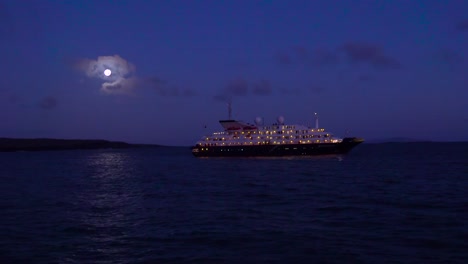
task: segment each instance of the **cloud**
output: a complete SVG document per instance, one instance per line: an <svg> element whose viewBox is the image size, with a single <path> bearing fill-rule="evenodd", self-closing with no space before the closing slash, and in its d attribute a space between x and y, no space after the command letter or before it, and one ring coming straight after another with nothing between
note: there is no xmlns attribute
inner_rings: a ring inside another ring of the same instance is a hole
<svg viewBox="0 0 468 264"><path fill-rule="evenodd" d="M295 55L297 63L302 63L318 67L337 64L339 60L337 53L328 49L324 48L317 48L310 50L302 46L297 46L293 48Z"/></svg>
<svg viewBox="0 0 468 264"><path fill-rule="evenodd" d="M310 50L303 46L295 46L285 51L278 52L275 56L276 61L281 65L290 65L294 64L299 65L306 65L316 67L320 67L324 66L335 65L339 62L339 58L337 53L328 49L323 48L319 48Z"/></svg>
<svg viewBox="0 0 468 264"><path fill-rule="evenodd" d="M338 48L321 48L309 49L303 46L295 46L285 51L278 52L275 56L276 61L281 65L306 65L314 67L324 67L338 65L343 59L340 57L344 54L351 63L364 63L376 68L391 69L399 69L402 65L398 60L384 53L382 47L371 43L348 42L343 44Z"/></svg>
<svg viewBox="0 0 468 264"><path fill-rule="evenodd" d="M168 81L161 79L157 77L150 77L152 78L147 78L141 81L145 84L142 85L154 90L159 96L186 96L188 97L197 95L196 91L193 90L188 88L179 88L181 87L175 85L171 85Z"/></svg>
<svg viewBox="0 0 468 264"><path fill-rule="evenodd" d="M193 96L197 95L196 92L190 89L183 89L179 87L175 86L168 86L164 87L165 86L157 88L157 91L158 95L163 96Z"/></svg>
<svg viewBox="0 0 468 264"><path fill-rule="evenodd" d="M294 46L294 47L287 49L289 50L278 51L274 56L275 61L280 65L286 66L299 64L299 62L304 60L308 57L308 52L306 48L302 46Z"/></svg>
<svg viewBox="0 0 468 264"><path fill-rule="evenodd" d="M229 81L229 82L226 87L226 91L229 95L238 96L245 96L248 94L248 90L249 86L246 80L242 79L236 79Z"/></svg>
<svg viewBox="0 0 468 264"><path fill-rule="evenodd" d="M228 82L224 89L214 96L213 99L217 101L228 102L232 102L232 97L237 96L246 96L250 95L259 96L267 96L272 94L273 90L272 86L270 81L264 79L259 81L254 82L250 84L248 81L242 78L236 78L238 79L233 79Z"/></svg>
<svg viewBox="0 0 468 264"><path fill-rule="evenodd" d="M136 88L140 89L147 88L155 91L158 96L194 96L197 94L194 90L187 88L183 89L176 85L170 84L168 82L157 77L148 77L142 78L136 76L136 69L135 65L127 61L118 55L112 56L101 56L94 60L88 59L68 60L67 63L71 65L74 69L79 71L91 78L95 78L104 81L101 86L101 90L104 94L125 95L133 95ZM110 75L106 77L104 71L108 69L112 72Z"/></svg>
<svg viewBox="0 0 468 264"><path fill-rule="evenodd" d="M456 24L456 29L460 31L468 31L468 19L461 21Z"/></svg>
<svg viewBox="0 0 468 264"><path fill-rule="evenodd" d="M343 45L342 49L350 61L354 63L365 63L369 64L374 67L378 68L393 69L397 69L401 68L401 63L396 59L384 54L383 49L379 46L375 44L367 43L348 42Z"/></svg>
<svg viewBox="0 0 468 264"><path fill-rule="evenodd" d="M213 99L217 101L224 102L231 102L231 97L227 96L229 95L223 94L220 94L213 96Z"/></svg>
<svg viewBox="0 0 468 264"><path fill-rule="evenodd" d="M137 85L138 81L139 80L133 77L134 78L115 78L114 81L110 82L104 82L101 87L101 92L105 93L106 94L123 94L125 95L132 94L134 89Z"/></svg>
<svg viewBox="0 0 468 264"><path fill-rule="evenodd" d="M99 56L96 60L88 59L79 59L72 63L74 68L82 72L91 78L97 78L102 80L101 91L107 94L127 94L132 93L133 89L135 88L138 81L134 75L136 68L133 64L127 61L118 55L112 56ZM108 77L103 72L108 69L112 72Z"/></svg>
<svg viewBox="0 0 468 264"><path fill-rule="evenodd" d="M47 96L40 100L39 105L39 106L41 109L48 110L56 108L58 106L58 102L56 98L52 96Z"/></svg>
<svg viewBox="0 0 468 264"><path fill-rule="evenodd" d="M253 92L254 95L258 95L265 96L270 95L272 92L272 87L270 82L266 80L261 80L261 81L254 83L252 92Z"/></svg>
<svg viewBox="0 0 468 264"><path fill-rule="evenodd" d="M213 97L216 101L229 102L231 102L233 96L244 96L248 95L248 92L249 86L247 81L241 78L237 78L239 79L233 79L229 81L228 82L225 88L218 94Z"/></svg>

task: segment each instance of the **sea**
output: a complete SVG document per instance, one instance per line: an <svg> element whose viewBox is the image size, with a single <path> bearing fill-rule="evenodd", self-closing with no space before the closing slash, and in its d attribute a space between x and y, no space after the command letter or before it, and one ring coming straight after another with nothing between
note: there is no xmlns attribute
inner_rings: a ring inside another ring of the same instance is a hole
<svg viewBox="0 0 468 264"><path fill-rule="evenodd" d="M305 263L468 263L468 142L436 143L362 143L346 155L317 157L259 158L194 158L188 147L171 147L0 153L0 263Z"/></svg>

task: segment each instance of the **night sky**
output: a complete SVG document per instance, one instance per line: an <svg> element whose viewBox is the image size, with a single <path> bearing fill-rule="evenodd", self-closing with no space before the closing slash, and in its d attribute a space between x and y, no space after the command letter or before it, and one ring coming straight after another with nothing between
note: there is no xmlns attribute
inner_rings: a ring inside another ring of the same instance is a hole
<svg viewBox="0 0 468 264"><path fill-rule="evenodd" d="M266 123L273 123L279 115L284 116L286 123L314 125L314 111L320 115L320 125L337 136L350 135L362 137L367 140L398 137L429 140L455 141L468 139L468 1L461 0L315 1L259 1L249 0L175 1L52 1L0 0L0 137L42 137L119 140L134 143L150 143L166 145L191 145L204 134L220 130L219 120L228 118L227 102L232 101L233 118L251 122L257 117L263 117ZM113 72L110 76L103 75L106 68Z"/></svg>

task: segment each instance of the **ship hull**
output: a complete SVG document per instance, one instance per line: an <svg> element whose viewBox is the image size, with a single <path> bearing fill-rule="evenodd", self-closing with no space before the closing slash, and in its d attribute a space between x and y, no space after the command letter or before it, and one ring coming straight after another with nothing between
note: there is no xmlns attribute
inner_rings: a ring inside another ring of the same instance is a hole
<svg viewBox="0 0 468 264"><path fill-rule="evenodd" d="M344 138L342 142L338 143L327 143L303 144L257 145L229 146L212 146L208 147L196 146L192 147L192 154L196 157L245 157L266 156L264 157L273 156L311 156L337 154L346 154L353 148L363 142L363 139L353 138Z"/></svg>

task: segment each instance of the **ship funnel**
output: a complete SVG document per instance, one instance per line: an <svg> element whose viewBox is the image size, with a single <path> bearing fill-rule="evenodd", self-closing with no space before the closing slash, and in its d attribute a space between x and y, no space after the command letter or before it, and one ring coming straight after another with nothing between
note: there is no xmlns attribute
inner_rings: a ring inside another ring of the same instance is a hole
<svg viewBox="0 0 468 264"><path fill-rule="evenodd" d="M319 114L315 113L315 128L318 129L319 128L319 124L318 115Z"/></svg>

